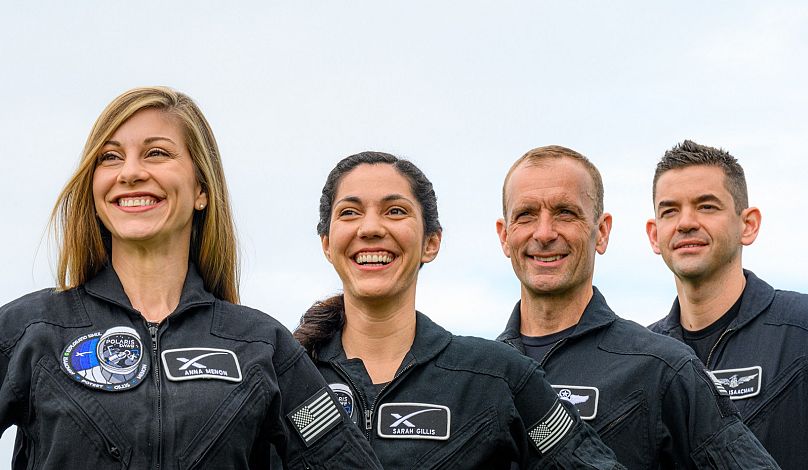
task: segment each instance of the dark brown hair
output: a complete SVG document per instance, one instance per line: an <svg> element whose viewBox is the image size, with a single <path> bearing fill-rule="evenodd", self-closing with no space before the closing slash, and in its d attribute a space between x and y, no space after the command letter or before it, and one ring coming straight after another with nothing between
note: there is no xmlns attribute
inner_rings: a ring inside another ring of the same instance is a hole
<svg viewBox="0 0 808 470"><path fill-rule="evenodd" d="M409 181L412 192L421 207L423 220L425 238L442 230L438 217L437 200L432 184L420 169L412 163L387 153L367 151L343 158L330 172L323 187L320 201L317 231L320 236L328 236L330 226L332 210L338 187L343 177L362 164L388 164L392 166ZM340 294L316 303L303 314L299 325L293 334L309 353L312 357L316 357L316 349L344 327L344 296Z"/></svg>
<svg viewBox="0 0 808 470"><path fill-rule="evenodd" d="M740 214L742 210L748 208L748 194L744 171L737 159L723 149L701 145L689 140L685 140L666 152L657 165L653 181L652 197L655 205L657 183L662 174L671 170L701 165L718 167L725 173L725 187L732 196L736 213Z"/></svg>

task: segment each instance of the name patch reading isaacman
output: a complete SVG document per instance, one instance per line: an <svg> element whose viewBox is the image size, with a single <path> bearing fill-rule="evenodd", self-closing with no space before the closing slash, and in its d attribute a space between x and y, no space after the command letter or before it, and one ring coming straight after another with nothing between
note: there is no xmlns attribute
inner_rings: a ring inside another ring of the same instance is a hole
<svg viewBox="0 0 808 470"><path fill-rule="evenodd" d="M712 370L712 375L722 384L732 400L737 400L744 399L756 396L761 393L762 375L762 366L753 366L745 368L720 370Z"/></svg>
<svg viewBox="0 0 808 470"><path fill-rule="evenodd" d="M123 391L133 388L142 382L148 371L149 364L143 355L143 343L135 329L128 327L120 326L104 330L81 335L66 346L61 357L61 367L72 379L92 389L108 391Z"/></svg>
<svg viewBox="0 0 808 470"><path fill-rule="evenodd" d="M192 348L169 349L162 352L162 361L167 378L172 381L180 381L200 379L211 379L238 382L242 381L242 376L239 362L234 352L229 350L198 347Z"/></svg>

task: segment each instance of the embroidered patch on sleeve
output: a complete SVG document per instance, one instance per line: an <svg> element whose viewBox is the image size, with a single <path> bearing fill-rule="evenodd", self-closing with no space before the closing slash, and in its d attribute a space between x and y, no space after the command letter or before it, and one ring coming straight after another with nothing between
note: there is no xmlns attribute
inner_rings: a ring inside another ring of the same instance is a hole
<svg viewBox="0 0 808 470"><path fill-rule="evenodd" d="M705 369L704 371L710 379L718 392L720 396L729 396L729 394L725 388L720 380L711 372Z"/></svg>
<svg viewBox="0 0 808 470"><path fill-rule="evenodd" d="M559 400L555 404L551 409L540 421L529 429L528 434L535 445L541 454L545 454L549 451L569 433L573 427L574 421L572 417Z"/></svg>
<svg viewBox="0 0 808 470"><path fill-rule="evenodd" d="M327 392L327 386L317 392L296 409L287 415L288 419L292 422L293 426L305 443L307 447L315 442L341 421L341 415L337 407L338 405Z"/></svg>

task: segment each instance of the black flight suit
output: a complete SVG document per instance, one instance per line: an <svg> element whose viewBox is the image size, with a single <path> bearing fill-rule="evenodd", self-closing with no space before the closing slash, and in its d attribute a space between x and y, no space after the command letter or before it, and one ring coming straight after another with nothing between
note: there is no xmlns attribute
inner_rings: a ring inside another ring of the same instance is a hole
<svg viewBox="0 0 808 470"><path fill-rule="evenodd" d="M191 264L177 309L159 325L147 323L130 303L113 268L108 267L84 285L64 292L42 290L25 296L0 308L0 432L15 424L18 428L13 465L15 469L229 469L268 468L269 443L275 444L289 469L328 468L381 468L361 434L353 426L304 351L283 326L264 313L217 299L204 289L201 277Z"/></svg>
<svg viewBox="0 0 808 470"><path fill-rule="evenodd" d="M787 291L776 290L749 271L744 271L747 283L741 298L740 311L711 350L706 365L721 382L729 393L744 422L754 433L783 469L808 469L808 295ZM649 327L654 331L683 341L680 321L680 306L677 298L668 316Z"/></svg>
<svg viewBox="0 0 808 470"><path fill-rule="evenodd" d="M751 432L741 422L725 390L717 388L691 349L676 341L653 333L633 322L619 318L609 307L600 292L595 287L592 298L571 335L555 344L545 355L541 363L547 378L562 398L576 404L581 414L615 453L619 461L630 469L678 468L699 469L746 469L779 468ZM520 303L516 304L504 333L498 338L525 353L520 338Z"/></svg>
<svg viewBox="0 0 808 470"><path fill-rule="evenodd" d="M512 461L518 462L522 469L624 468L615 463L613 453L600 442L589 427L584 425L573 409L557 399L536 362L521 356L507 346L479 338L454 336L422 314L417 312L416 335L412 346L391 382L381 386L373 385L360 359L346 359L339 333L315 352L317 366L366 436L385 469L509 469Z"/></svg>

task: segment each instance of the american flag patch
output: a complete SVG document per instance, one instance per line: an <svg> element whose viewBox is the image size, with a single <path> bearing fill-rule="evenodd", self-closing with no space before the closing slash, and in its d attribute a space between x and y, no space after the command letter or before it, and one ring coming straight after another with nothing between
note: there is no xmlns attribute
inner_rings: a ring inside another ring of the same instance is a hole
<svg viewBox="0 0 808 470"><path fill-rule="evenodd" d="M574 422L573 418L558 400L548 413L535 425L528 431L529 436L538 449L542 454L546 453L568 433L572 427Z"/></svg>
<svg viewBox="0 0 808 470"><path fill-rule="evenodd" d="M287 415L297 431L305 443L307 447L315 442L327 432L341 421L341 416L337 407L338 405L327 392L327 387L324 387L296 409Z"/></svg>

